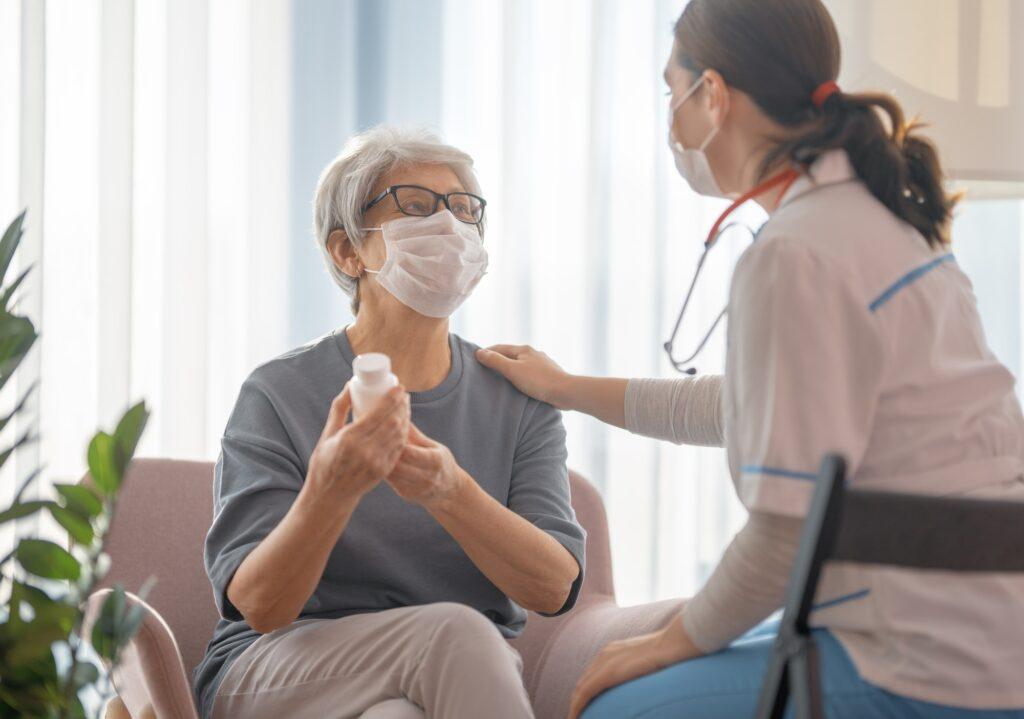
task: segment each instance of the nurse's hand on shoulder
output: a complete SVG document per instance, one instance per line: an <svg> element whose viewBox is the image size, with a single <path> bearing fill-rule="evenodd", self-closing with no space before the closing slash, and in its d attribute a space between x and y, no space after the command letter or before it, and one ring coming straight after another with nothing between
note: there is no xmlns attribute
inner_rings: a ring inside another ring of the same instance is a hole
<svg viewBox="0 0 1024 719"><path fill-rule="evenodd" d="M699 656L703 653L694 645L683 626L681 613L677 613L667 626L660 631L624 640L614 641L605 646L583 673L573 693L569 718L576 719L593 699L604 691L624 683L652 673L679 662Z"/></svg>
<svg viewBox="0 0 1024 719"><path fill-rule="evenodd" d="M511 345L499 344L477 351L477 360L485 366L501 373L520 391L538 400L552 405L559 409L568 409L569 384L572 376L544 353L526 345Z"/></svg>
<svg viewBox="0 0 1024 719"><path fill-rule="evenodd" d="M351 403L350 391L347 384L333 402L321 436L311 455L307 475L307 482L320 496L344 502L357 501L392 472L405 446L410 422L410 405L409 396L402 386L396 386L380 399L370 412L354 421L348 420Z"/></svg>
<svg viewBox="0 0 1024 719"><path fill-rule="evenodd" d="M458 464L448 447L424 435L415 425L409 422L408 440L387 480L397 494L407 501L414 502L428 508L443 508L446 503L454 499L459 490L467 480L472 481Z"/></svg>

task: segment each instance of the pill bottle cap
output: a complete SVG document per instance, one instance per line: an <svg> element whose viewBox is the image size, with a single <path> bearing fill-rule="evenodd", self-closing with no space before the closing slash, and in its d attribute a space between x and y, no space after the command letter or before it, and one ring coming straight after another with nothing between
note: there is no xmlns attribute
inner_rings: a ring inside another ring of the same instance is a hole
<svg viewBox="0 0 1024 719"><path fill-rule="evenodd" d="M353 362L353 367L356 377L362 382L369 384L373 384L384 380L391 373L391 364L390 359L387 355L380 353L366 353L356 357Z"/></svg>

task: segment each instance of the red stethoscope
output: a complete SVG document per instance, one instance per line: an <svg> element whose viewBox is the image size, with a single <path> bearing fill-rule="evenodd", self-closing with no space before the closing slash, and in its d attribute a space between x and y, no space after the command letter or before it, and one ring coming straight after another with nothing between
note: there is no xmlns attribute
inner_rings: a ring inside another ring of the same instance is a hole
<svg viewBox="0 0 1024 719"><path fill-rule="evenodd" d="M704 247L669 340L664 343L664 348L673 367L679 372L690 375L696 374L697 369L689 365L703 349L727 311L727 307L720 312L693 352L685 358L677 359L673 356L674 343L679 331L683 317L692 297L698 279L708 253L715 245L721 236L730 229L737 226L746 227L737 223L725 224L726 219L739 207L748 201L782 185L780 197L784 195L795 180L802 174L796 168L789 168L753 188L736 199L718 218L712 227L705 242Z"/></svg>

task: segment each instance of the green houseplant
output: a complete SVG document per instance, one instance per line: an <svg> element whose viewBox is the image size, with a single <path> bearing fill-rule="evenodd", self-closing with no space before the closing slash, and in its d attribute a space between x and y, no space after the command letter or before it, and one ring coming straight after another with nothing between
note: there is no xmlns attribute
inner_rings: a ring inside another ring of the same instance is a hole
<svg viewBox="0 0 1024 719"><path fill-rule="evenodd" d="M115 509L117 494L149 415L142 402L128 409L112 432L98 432L88 445L87 460L91 481L87 484L52 484L52 498L26 498L39 480L38 470L22 480L10 506L0 512L0 525L39 512L48 512L69 535L68 547L42 538L26 537L16 540L13 549L0 559L0 717L35 717L58 718L87 716L78 692L100 682L101 671L85 652L89 643L101 659L115 665L119 649L129 640L143 618L138 610L127 610L124 590L117 586L105 602L94 624L91 637L83 637L83 604L102 578L110 561L103 552L104 539ZM5 387L37 339L37 331L30 319L16 313L15 293L32 268L25 269L9 284L5 279L23 233L24 212L12 222L0 240L0 391ZM0 468L6 463L18 446L35 439L26 432L0 448ZM8 414L0 416L0 432L26 408L26 402L34 388L29 388Z"/></svg>

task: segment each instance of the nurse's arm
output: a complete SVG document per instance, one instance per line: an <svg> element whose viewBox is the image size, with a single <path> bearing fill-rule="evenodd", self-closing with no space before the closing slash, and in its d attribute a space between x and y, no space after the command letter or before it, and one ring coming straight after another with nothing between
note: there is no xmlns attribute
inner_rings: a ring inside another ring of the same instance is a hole
<svg viewBox="0 0 1024 719"><path fill-rule="evenodd" d="M476 354L481 364L499 372L522 392L562 410L580 411L607 423L638 434L679 444L724 447L724 435L721 408L722 375L666 379L632 379L579 376L568 373L546 355L528 346L496 345Z"/></svg>
<svg viewBox="0 0 1024 719"><path fill-rule="evenodd" d="M500 373L520 391L527 395L560 409L578 411L589 414L606 423L622 428L626 427L624 401L628 380L619 378L607 378L572 375L564 370L546 354L525 345L496 345L477 351L477 359L483 365Z"/></svg>
<svg viewBox="0 0 1024 719"><path fill-rule="evenodd" d="M747 522L733 539L706 583L684 606L682 614L684 628L693 643L705 653L718 651L764 620L782 606L800 540L803 518L785 516L757 511L750 514Z"/></svg>

